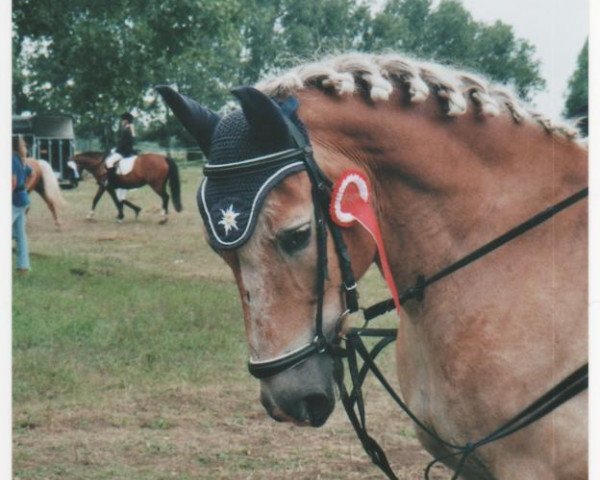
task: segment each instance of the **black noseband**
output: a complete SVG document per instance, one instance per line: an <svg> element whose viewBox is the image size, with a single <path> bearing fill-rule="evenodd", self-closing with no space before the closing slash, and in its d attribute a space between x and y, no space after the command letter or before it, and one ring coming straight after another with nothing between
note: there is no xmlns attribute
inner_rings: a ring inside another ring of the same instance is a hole
<svg viewBox="0 0 600 480"><path fill-rule="evenodd" d="M333 353L330 344L322 337L316 336L312 342L298 349L276 358L265 361L254 361L250 360L248 364L248 370L256 379L264 379L275 375L303 362L311 356L315 354L319 354L328 352Z"/></svg>

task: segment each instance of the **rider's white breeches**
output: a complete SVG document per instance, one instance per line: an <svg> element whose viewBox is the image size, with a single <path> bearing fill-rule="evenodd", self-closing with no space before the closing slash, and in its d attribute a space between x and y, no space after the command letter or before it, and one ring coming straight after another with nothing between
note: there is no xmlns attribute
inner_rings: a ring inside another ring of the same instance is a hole
<svg viewBox="0 0 600 480"><path fill-rule="evenodd" d="M116 162L122 159L123 157L118 153L114 152L106 158L105 163L107 168L112 168Z"/></svg>

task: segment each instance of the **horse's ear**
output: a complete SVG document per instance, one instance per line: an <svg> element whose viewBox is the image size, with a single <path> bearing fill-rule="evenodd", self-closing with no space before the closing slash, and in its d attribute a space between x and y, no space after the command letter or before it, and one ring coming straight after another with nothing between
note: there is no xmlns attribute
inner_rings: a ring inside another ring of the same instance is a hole
<svg viewBox="0 0 600 480"><path fill-rule="evenodd" d="M253 87L239 87L230 92L239 99L245 117L249 124L253 132L259 139L276 141L287 141L289 135L289 131L282 112L278 105L269 97Z"/></svg>
<svg viewBox="0 0 600 480"><path fill-rule="evenodd" d="M212 136L216 126L220 119L219 115L204 107L194 100L190 98L180 94L170 87L163 85L155 86L155 88L165 101L177 118L195 139L206 156L209 155Z"/></svg>

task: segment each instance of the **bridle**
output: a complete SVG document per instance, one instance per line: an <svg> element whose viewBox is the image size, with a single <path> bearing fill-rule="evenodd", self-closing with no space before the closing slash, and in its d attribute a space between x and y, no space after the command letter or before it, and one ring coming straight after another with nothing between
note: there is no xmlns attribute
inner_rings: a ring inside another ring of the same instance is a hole
<svg viewBox="0 0 600 480"><path fill-rule="evenodd" d="M543 417L588 387L588 364L584 365L499 428L479 440L460 445L447 442L418 419L389 384L374 362L378 354L397 337L397 329L378 329L366 328L369 321L395 308L393 299L385 300L363 310L365 325L361 328L351 328L344 336L345 348L340 345L342 339L337 331L346 315L359 310L357 287L348 250L341 233L341 228L332 221L329 212L332 184L316 163L308 139L293 122L284 116L295 147L230 165L206 165L203 172L207 178L234 175L247 175L268 167L283 167L297 161L302 162L310 180L316 230L317 253L315 335L312 341L295 350L267 360L249 360L248 369L255 378L262 379L276 375L297 365L314 355L328 354L334 357L347 357L353 389L348 393L341 374L337 380L342 402L350 420L365 450L375 464L391 479L396 478L381 447L367 432L361 387L368 373L372 372L395 401L422 430L452 452L431 462L424 471L427 479L433 464L454 456L460 456L453 479L457 479L468 458L477 448L516 432ZM400 295L400 304L412 299L422 301L427 287L488 254L588 196L589 189L585 188L532 217L429 277L419 275L414 286L407 289ZM341 272L345 311L338 317L334 331L329 336L324 331L323 322L324 293L328 267L327 240L328 230L332 237ZM380 341L369 351L361 337L381 337ZM357 357L363 358L363 365L359 369Z"/></svg>
<svg viewBox="0 0 600 480"><path fill-rule="evenodd" d="M302 160L312 185L312 196L316 229L317 253L316 296L315 335L312 341L297 349L277 357L262 361L250 360L248 364L249 371L254 377L261 379L273 376L302 362L313 355L326 353L336 355L343 354L337 333L328 336L323 329L323 314L325 283L327 272L327 231L329 227L339 261L342 276L344 301L346 310L338 317L337 325L347 314L355 312L359 309L358 304L357 287L351 266L349 253L342 236L341 230L330 219L328 212L332 184L315 162L309 142L294 123L284 117L296 147L273 154L254 158L235 165L213 165L207 164L204 168L204 175L208 178L226 175L247 175L266 167L276 166L281 167Z"/></svg>

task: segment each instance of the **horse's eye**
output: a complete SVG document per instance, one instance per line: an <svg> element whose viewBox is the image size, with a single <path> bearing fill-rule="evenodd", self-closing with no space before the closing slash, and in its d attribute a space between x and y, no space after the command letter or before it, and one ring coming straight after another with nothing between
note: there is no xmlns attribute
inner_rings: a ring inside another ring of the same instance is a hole
<svg viewBox="0 0 600 480"><path fill-rule="evenodd" d="M310 225L306 225L296 229L286 231L278 235L277 239L280 247L286 254L291 255L298 252L303 249L308 245L311 231L310 229Z"/></svg>

